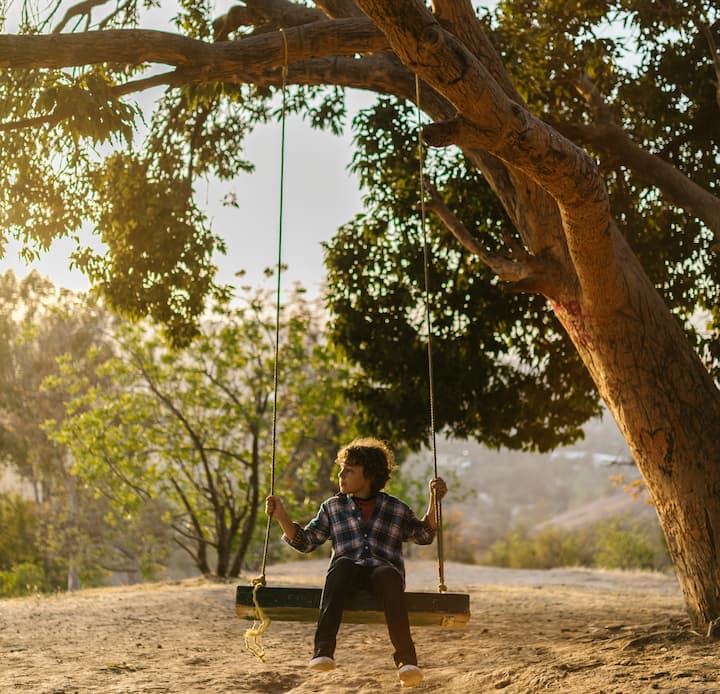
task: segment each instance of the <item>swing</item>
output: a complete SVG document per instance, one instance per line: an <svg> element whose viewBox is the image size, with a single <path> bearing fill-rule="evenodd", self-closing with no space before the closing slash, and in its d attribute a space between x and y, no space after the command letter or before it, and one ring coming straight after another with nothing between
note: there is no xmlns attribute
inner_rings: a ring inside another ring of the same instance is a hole
<svg viewBox="0 0 720 694"><path fill-rule="evenodd" d="M470 618L469 595L443 592L433 593L405 591L404 596L411 626L464 627ZM264 586L257 593L259 605L270 620L278 621L317 622L322 589L301 587L270 587ZM377 598L363 589L347 600L343 612L343 623L362 624L385 624L385 616ZM236 594L236 614L240 619L255 620L256 616L252 586L238 586Z"/></svg>
<svg viewBox="0 0 720 694"><path fill-rule="evenodd" d="M282 621L317 622L322 589L301 587L267 587L265 577L265 571L272 518L268 517L261 575L249 586L237 586L235 603L236 615L241 619L261 621L262 625L246 634L246 646L250 637L256 639L267 627L271 620ZM417 592L405 592L404 597L411 626L464 627L470 618L469 594L448 593L444 581L444 570L442 532L442 511L439 501L436 507L439 583L437 593ZM416 75L416 95L418 110L418 135L424 267L426 320L428 336L428 376L434 476L438 476L434 417L431 337L432 333L429 300L428 244L425 220L422 131L420 116L419 81ZM285 144L285 101L287 66L287 41L284 33L281 29L285 52L285 63L282 74L280 189L275 330L275 350L273 390L276 397L278 386L279 334L280 318L282 251L284 156ZM368 624L385 623L384 612L377 598L368 591L361 590L346 601L343 616L343 623ZM270 494L274 494L277 420L277 398L273 397ZM262 647L256 647L259 657L263 656Z"/></svg>

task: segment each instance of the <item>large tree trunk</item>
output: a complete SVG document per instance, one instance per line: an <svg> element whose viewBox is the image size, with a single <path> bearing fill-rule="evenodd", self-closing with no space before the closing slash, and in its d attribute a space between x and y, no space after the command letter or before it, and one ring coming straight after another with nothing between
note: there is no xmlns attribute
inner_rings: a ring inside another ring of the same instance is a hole
<svg viewBox="0 0 720 694"><path fill-rule="evenodd" d="M620 306L603 310L602 305L586 309L580 297L575 301L552 304L557 316L573 340L628 444L649 490L660 520L694 627L705 632L720 614L720 405L720 393L707 371L690 347L678 322L670 313L634 258L628 257L624 265L622 280L628 288L626 299Z"/></svg>
<svg viewBox="0 0 720 694"><path fill-rule="evenodd" d="M456 144L467 150L485 150L505 163L513 184L512 191L498 190L528 249L526 257L512 263L484 253L436 199L436 210L458 237L502 277L548 297L559 320L567 330L626 439L656 505L694 627L706 630L720 615L720 409L720 392L692 349L677 320L671 315L614 223L601 176L589 157L531 115L506 83L491 55L481 62L482 38L472 47L470 25L469 3L437 0L434 10L444 16L443 28L416 0L358 0L359 5L386 35L391 46L402 61L457 108L458 117L429 130L430 143L439 145ZM544 199L538 188L553 198L558 214L520 218L516 210Z"/></svg>

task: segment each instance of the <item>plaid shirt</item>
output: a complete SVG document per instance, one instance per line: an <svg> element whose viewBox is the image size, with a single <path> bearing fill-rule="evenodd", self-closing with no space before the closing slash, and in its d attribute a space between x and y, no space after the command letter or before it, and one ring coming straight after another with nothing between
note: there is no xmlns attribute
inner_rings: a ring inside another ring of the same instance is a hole
<svg viewBox="0 0 720 694"><path fill-rule="evenodd" d="M376 505L368 523L364 525L360 510L350 495L340 493L323 502L315 518L303 528L296 524L296 531L293 538L282 537L289 545L301 552L311 552L330 538L332 542L332 562L336 557L347 556L357 563L368 565L390 564L396 568L404 578L405 574L402 553L402 541L411 541L421 545L431 544L436 533L429 526L426 520L419 520L408 506L400 500L380 491L376 496Z"/></svg>

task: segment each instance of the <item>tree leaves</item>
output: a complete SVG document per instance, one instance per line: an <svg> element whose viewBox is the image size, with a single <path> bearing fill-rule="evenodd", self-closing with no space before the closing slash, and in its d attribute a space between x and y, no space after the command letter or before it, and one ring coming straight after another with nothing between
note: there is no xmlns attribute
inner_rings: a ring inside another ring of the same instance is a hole
<svg viewBox="0 0 720 694"><path fill-rule="evenodd" d="M351 398L361 403L365 426L394 440L405 440L416 446L428 441L430 417L423 257L414 110L392 99L381 99L376 106L361 113L355 121L357 150L352 165L366 187L368 211L340 229L327 247L329 305L334 314L331 337L362 370L347 388ZM432 327L436 427L459 437L474 437L491 446L546 450L578 437L582 423L599 408L587 373L539 297L504 293L478 259L459 248L446 229L428 216L430 234L429 299ZM442 184L443 193L469 229L489 248L499 248L508 221L491 191L477 171L457 151L427 157L426 175Z"/></svg>
<svg viewBox="0 0 720 694"><path fill-rule="evenodd" d="M266 293L244 295L236 308L220 302L190 347L174 351L158 334L146 334L141 326L126 324L117 334L117 353L93 369L94 383L87 380L86 370L65 361L61 376L51 384L62 393L73 393L66 406L66 417L52 424L54 439L72 450L76 472L88 486L110 500L115 514L134 519L148 503L165 502L176 541L192 556L199 571L224 576L237 576L243 561L258 553L258 545L250 548L270 474L273 404L273 313ZM278 388L276 471L278 488L292 507L328 494L330 471L344 426L348 406L342 401L340 387L344 374L343 366L325 346L316 312L296 294L284 308L280 357L281 377Z"/></svg>
<svg viewBox="0 0 720 694"><path fill-rule="evenodd" d="M93 179L94 185L100 191L98 229L108 253L87 251L76 254L76 261L89 275L115 309L135 317L150 316L164 326L177 344L186 344L197 332L197 319L207 299L216 289L213 280L215 269L211 259L214 252L224 248L223 242L206 228L204 216L195 205L186 182L182 180L173 182L163 172L153 172L151 163L130 155L116 155L107 160L105 168L96 170Z"/></svg>

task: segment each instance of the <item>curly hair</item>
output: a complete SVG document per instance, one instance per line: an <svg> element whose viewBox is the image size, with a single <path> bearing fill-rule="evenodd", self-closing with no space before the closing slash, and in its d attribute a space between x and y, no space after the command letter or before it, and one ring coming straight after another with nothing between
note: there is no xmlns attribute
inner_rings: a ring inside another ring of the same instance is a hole
<svg viewBox="0 0 720 694"><path fill-rule="evenodd" d="M378 439L369 438L358 438L341 448L336 459L336 465L355 465L363 467L365 476L371 481L371 487L373 494L383 489L390 477L394 464L394 455L386 443Z"/></svg>

